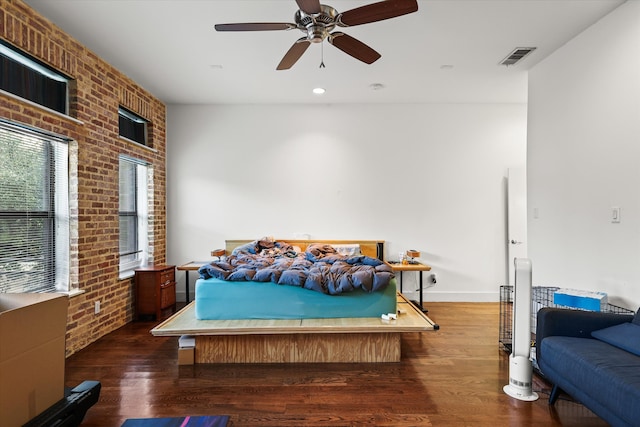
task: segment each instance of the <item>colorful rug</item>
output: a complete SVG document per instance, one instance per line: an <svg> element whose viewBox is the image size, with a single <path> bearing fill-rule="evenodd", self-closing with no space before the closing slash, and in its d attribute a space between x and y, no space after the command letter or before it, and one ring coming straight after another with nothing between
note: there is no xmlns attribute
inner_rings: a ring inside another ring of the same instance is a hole
<svg viewBox="0 0 640 427"><path fill-rule="evenodd" d="M121 427L226 427L229 419L229 416L188 416L186 417L158 418L132 419L128 419L123 423Z"/></svg>

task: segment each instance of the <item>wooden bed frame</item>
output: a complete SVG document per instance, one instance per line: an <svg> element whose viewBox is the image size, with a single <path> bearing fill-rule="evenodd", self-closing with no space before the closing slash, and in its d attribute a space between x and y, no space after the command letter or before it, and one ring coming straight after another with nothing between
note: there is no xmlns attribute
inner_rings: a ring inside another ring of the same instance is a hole
<svg viewBox="0 0 640 427"><path fill-rule="evenodd" d="M303 251L305 251L309 245L316 243L327 244L358 244L363 255L384 260L384 241L380 240L307 240L285 239L273 239L277 241L289 243L290 245L299 247ZM240 246L255 240L225 240L225 250L226 254L231 254L234 249ZM212 257L214 252L217 252L212 250Z"/></svg>
<svg viewBox="0 0 640 427"><path fill-rule="evenodd" d="M299 319L269 320L199 320L195 318L195 301L190 304L151 330L153 336L178 336L189 335L195 337L195 363L342 363L371 362L399 362L401 357L401 333L419 332L437 329L436 324L398 292L398 315L396 320L385 320L377 318ZM311 243L344 244L360 244L362 254L382 259L384 241L332 240L321 241L278 239L299 247L303 250ZM227 240L225 249L228 254L236 247L252 240Z"/></svg>

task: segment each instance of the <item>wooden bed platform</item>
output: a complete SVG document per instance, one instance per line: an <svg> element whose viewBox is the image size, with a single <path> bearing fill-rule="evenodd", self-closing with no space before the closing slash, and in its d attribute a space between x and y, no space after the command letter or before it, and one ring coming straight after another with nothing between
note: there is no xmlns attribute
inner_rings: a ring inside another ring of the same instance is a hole
<svg viewBox="0 0 640 427"><path fill-rule="evenodd" d="M398 315L396 320L385 320L378 318L289 319L283 320L198 320L195 316L195 301L190 304L151 330L153 336L177 336L190 335L195 337L195 363L278 363L399 362L401 357L401 333L418 332L440 329L437 325L399 292L398 297ZM384 240L304 240L276 239L299 247L304 251L309 243L344 244L358 244L362 254L384 260ZM229 254L237 247L252 240L225 240L225 253ZM220 250L212 251L212 256L219 256Z"/></svg>
<svg viewBox="0 0 640 427"><path fill-rule="evenodd" d="M396 320L385 320L377 318L299 319L277 320L197 320L194 313L195 305L194 301L150 331L155 336L175 336L190 335L195 337L195 363L344 363L367 362L399 362L401 357L401 333L420 332L438 329L437 325L402 295L398 294L398 315Z"/></svg>

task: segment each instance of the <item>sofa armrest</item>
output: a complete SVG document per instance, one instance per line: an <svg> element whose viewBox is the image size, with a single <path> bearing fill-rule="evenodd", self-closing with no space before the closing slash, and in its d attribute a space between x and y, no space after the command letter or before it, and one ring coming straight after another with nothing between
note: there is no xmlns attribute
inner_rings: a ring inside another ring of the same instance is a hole
<svg viewBox="0 0 640 427"><path fill-rule="evenodd" d="M536 348L537 358L541 359L540 350L540 345L543 339L549 336L565 336L572 337L591 338L591 332L625 322L630 322L633 318L632 314L607 313L559 308L544 307L538 311L537 315L536 336Z"/></svg>

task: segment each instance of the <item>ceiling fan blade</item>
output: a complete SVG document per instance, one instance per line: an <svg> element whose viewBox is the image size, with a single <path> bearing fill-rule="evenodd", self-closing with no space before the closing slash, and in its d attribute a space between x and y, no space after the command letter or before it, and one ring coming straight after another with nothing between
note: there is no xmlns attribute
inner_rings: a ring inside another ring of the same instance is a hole
<svg viewBox="0 0 640 427"><path fill-rule="evenodd" d="M215 31L265 31L284 30L288 30L297 28L296 24L288 23L232 23L228 24L215 24Z"/></svg>
<svg viewBox="0 0 640 427"><path fill-rule="evenodd" d="M418 10L417 0L385 0L346 11L340 14L337 18L337 24L340 26L352 26L375 22L392 18L415 12Z"/></svg>
<svg viewBox="0 0 640 427"><path fill-rule="evenodd" d="M310 45L310 41L306 37L302 37L295 42L282 59L278 66L277 65L277 70L286 70L291 68L298 60L304 53Z"/></svg>
<svg viewBox="0 0 640 427"><path fill-rule="evenodd" d="M370 47L362 42L348 35L341 32L334 32L329 35L328 40L330 43L339 49L357 59L370 65L381 57L381 55Z"/></svg>
<svg viewBox="0 0 640 427"><path fill-rule="evenodd" d="M307 14L314 14L319 13L321 12L320 1L321 0L296 0L297 5L300 9L301 10Z"/></svg>

